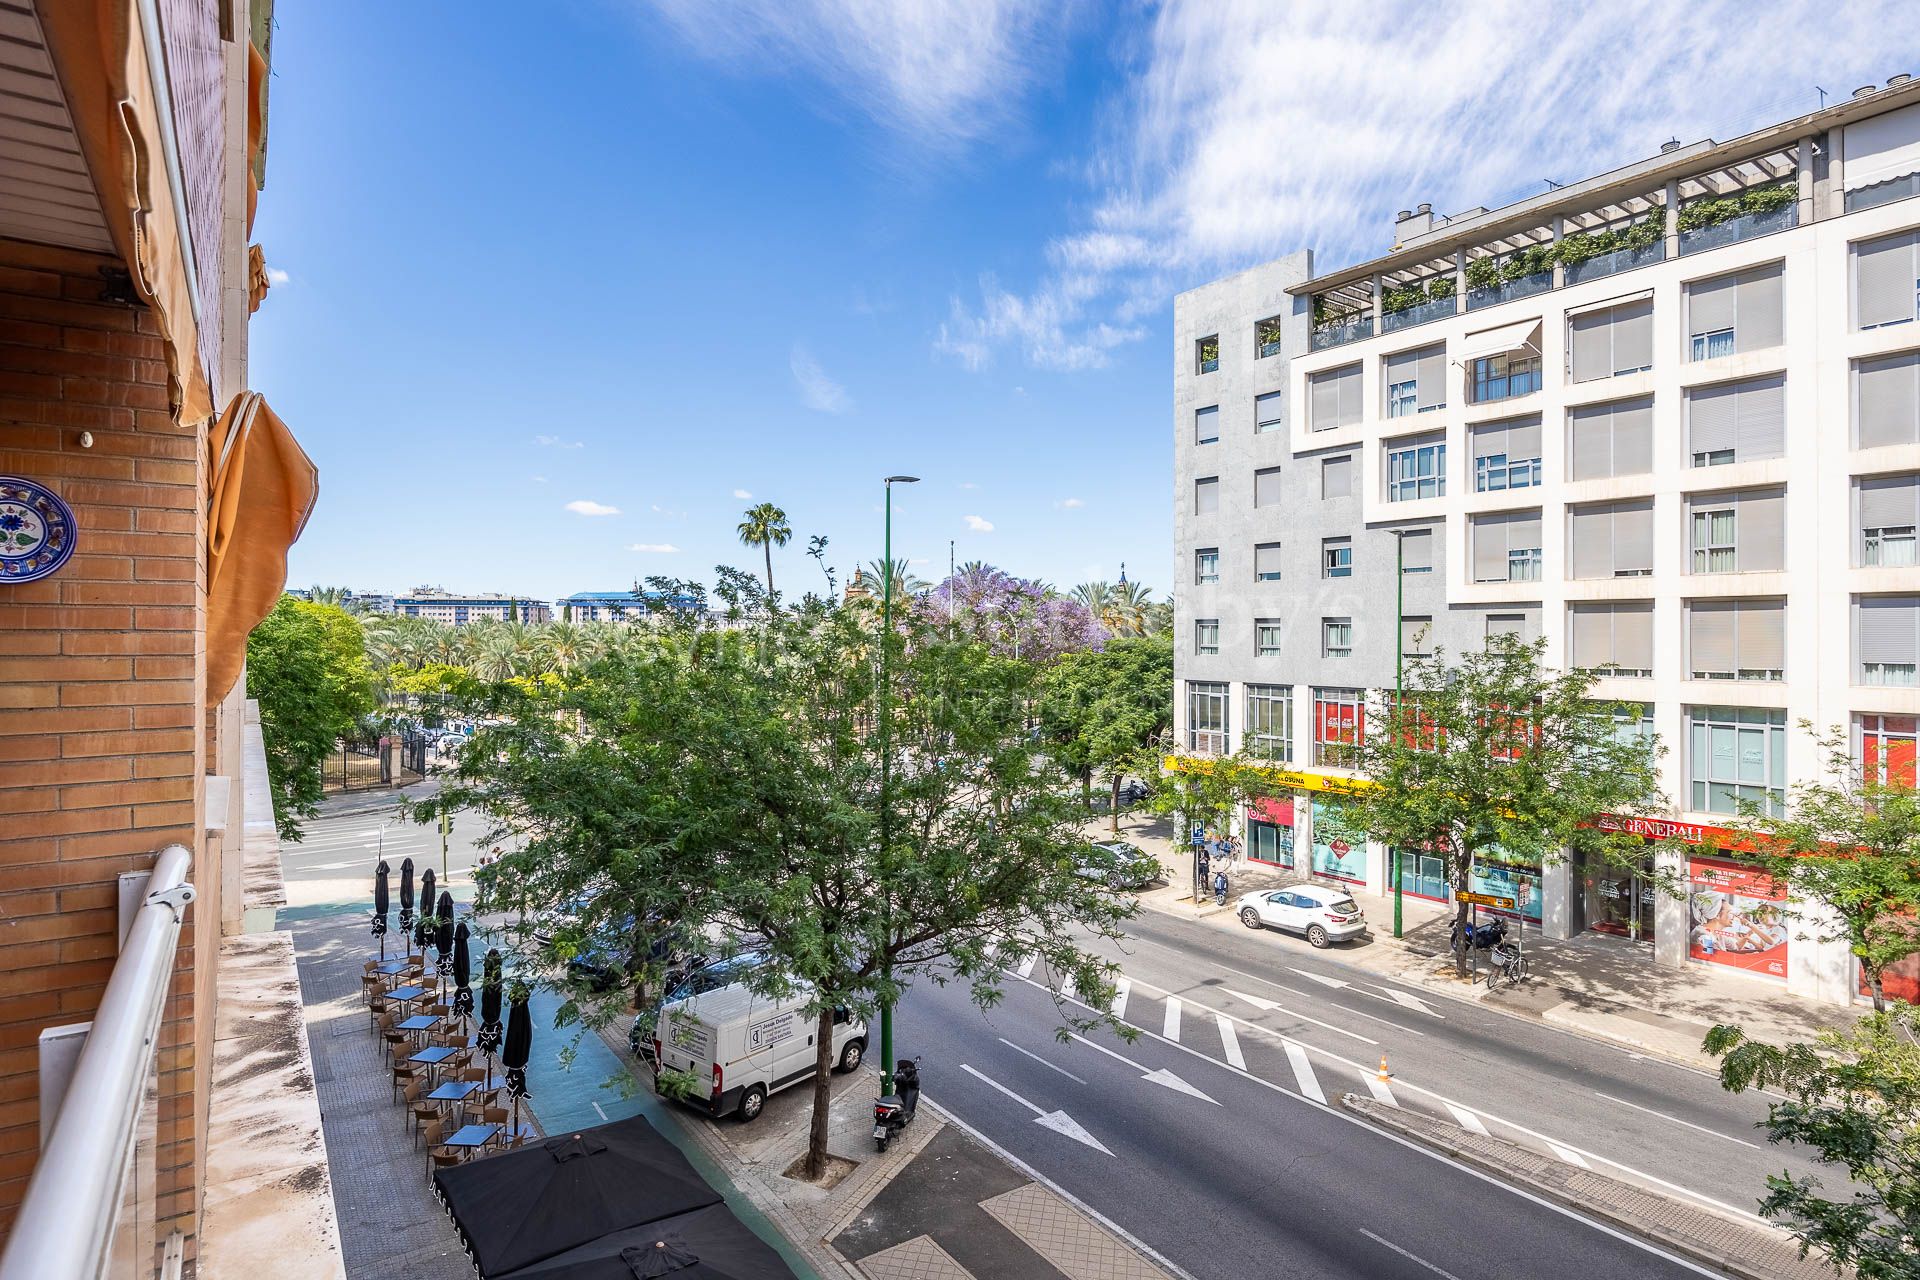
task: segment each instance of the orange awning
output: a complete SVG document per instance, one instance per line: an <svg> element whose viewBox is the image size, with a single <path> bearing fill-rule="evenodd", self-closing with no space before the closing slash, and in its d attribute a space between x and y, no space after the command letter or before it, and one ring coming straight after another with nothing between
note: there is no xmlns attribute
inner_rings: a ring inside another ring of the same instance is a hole
<svg viewBox="0 0 1920 1280"><path fill-rule="evenodd" d="M224 698L244 667L248 634L272 609L285 585L287 551L301 534L317 498L318 472L291 433L257 392L237 394L211 432L212 484L208 528L207 621L207 697L211 704Z"/></svg>

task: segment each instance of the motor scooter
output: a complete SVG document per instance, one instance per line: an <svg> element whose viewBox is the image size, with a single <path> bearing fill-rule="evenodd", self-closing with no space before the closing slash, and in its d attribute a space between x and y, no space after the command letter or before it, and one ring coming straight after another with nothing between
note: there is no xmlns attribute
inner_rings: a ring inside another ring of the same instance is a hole
<svg viewBox="0 0 1920 1280"><path fill-rule="evenodd" d="M1228 877L1224 871L1215 872L1213 880L1213 890L1216 904L1222 906L1226 904L1228 893Z"/></svg>
<svg viewBox="0 0 1920 1280"><path fill-rule="evenodd" d="M1507 925L1503 919L1497 917L1484 924L1468 926L1469 944L1474 949L1488 949L1505 939ZM1456 919L1450 930L1450 949L1458 946L1461 931L1459 923Z"/></svg>
<svg viewBox="0 0 1920 1280"><path fill-rule="evenodd" d="M885 1152L892 1140L913 1120L920 1092L917 1064L914 1060L901 1059L897 1062L894 1074L894 1093L883 1096L875 1100L873 1137L879 1151Z"/></svg>

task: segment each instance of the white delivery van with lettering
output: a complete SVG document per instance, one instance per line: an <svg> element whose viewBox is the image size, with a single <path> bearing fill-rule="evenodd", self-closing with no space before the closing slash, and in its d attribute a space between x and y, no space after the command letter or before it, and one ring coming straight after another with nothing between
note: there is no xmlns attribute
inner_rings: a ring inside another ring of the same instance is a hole
<svg viewBox="0 0 1920 1280"><path fill-rule="evenodd" d="M813 994L804 988L781 998L756 993L740 983L674 1000L661 1008L653 1033L657 1071L690 1072L711 1085L704 1109L715 1118L737 1113L742 1123L756 1118L771 1093L809 1079L816 1063L817 1016L806 1011ZM838 1010L833 1023L833 1060L837 1071L851 1071L860 1064L866 1045L867 1027Z"/></svg>

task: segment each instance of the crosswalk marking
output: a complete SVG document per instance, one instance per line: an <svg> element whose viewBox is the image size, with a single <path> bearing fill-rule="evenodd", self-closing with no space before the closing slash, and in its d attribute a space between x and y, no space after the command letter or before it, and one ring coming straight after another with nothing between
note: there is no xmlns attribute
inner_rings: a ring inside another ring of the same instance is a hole
<svg viewBox="0 0 1920 1280"><path fill-rule="evenodd" d="M1287 1055L1292 1066L1301 1094L1314 1101L1325 1104L1326 1100L1305 1050L1301 1045L1289 1040L1284 1042Z"/></svg>
<svg viewBox="0 0 1920 1280"><path fill-rule="evenodd" d="M1482 1136L1491 1136L1490 1131L1475 1113L1450 1102L1446 1102L1445 1105L1455 1120L1462 1128Z"/></svg>
<svg viewBox="0 0 1920 1280"><path fill-rule="evenodd" d="M1216 1021L1221 1035L1225 1057L1229 1064L1235 1068L1245 1070L1246 1064L1237 1040L1237 1035L1231 1020L1224 1016L1216 1014Z"/></svg>
<svg viewBox="0 0 1920 1280"><path fill-rule="evenodd" d="M1124 1020L1130 991L1130 980L1124 977L1119 977L1116 982L1116 993L1110 1009L1111 1016L1118 1020Z"/></svg>
<svg viewBox="0 0 1920 1280"><path fill-rule="evenodd" d="M1547 1145L1560 1160L1581 1168L1590 1168L1587 1162L1578 1152L1554 1142L1548 1141Z"/></svg>
<svg viewBox="0 0 1920 1280"><path fill-rule="evenodd" d="M1063 976L1058 989L1058 994L1063 1001L1069 1001L1075 999L1077 992L1077 986L1073 975L1069 973Z"/></svg>
<svg viewBox="0 0 1920 1280"><path fill-rule="evenodd" d="M1379 1079L1377 1074L1362 1070L1361 1075L1374 1099L1386 1105L1398 1107L1398 1103L1387 1082Z"/></svg>
<svg viewBox="0 0 1920 1280"><path fill-rule="evenodd" d="M1024 979L1030 977L1036 965L1038 956L1028 956L1021 962L1016 971L1018 976Z"/></svg>
<svg viewBox="0 0 1920 1280"><path fill-rule="evenodd" d="M1166 1002L1163 1030L1164 1037L1177 1043L1180 1039L1181 1009L1181 1001L1176 997L1169 996Z"/></svg>

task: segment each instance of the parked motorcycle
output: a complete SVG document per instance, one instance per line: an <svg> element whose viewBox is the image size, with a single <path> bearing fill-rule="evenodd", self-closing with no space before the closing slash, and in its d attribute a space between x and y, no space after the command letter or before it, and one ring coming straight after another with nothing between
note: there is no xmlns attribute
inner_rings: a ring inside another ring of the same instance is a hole
<svg viewBox="0 0 1920 1280"><path fill-rule="evenodd" d="M913 1120L920 1092L920 1085L916 1061L902 1058L897 1062L894 1074L894 1093L883 1096L875 1100L873 1137L879 1151L885 1152L893 1139Z"/></svg>
<svg viewBox="0 0 1920 1280"><path fill-rule="evenodd" d="M1496 917L1487 923L1467 926L1469 935L1469 945L1476 949L1484 950L1492 947L1504 940L1507 926L1504 919ZM1455 920L1450 930L1450 949L1459 949L1461 929L1460 922Z"/></svg>

